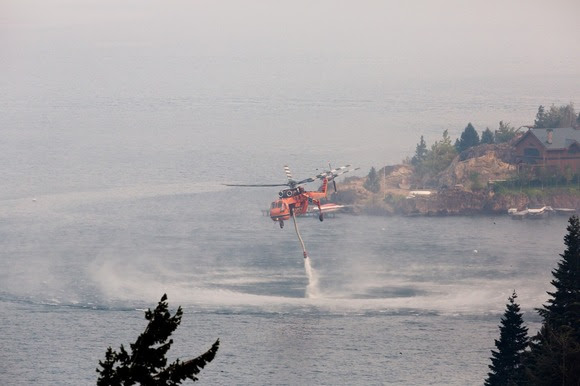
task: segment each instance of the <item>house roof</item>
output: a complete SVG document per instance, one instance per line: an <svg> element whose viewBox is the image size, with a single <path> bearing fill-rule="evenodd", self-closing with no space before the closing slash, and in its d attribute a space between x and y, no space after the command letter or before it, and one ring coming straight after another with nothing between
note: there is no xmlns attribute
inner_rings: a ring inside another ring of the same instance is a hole
<svg viewBox="0 0 580 386"><path fill-rule="evenodd" d="M580 131L573 128L555 128L551 129L541 128L533 128L529 130L527 134L533 134L543 145L547 150L562 149L567 148L574 143L580 143ZM552 131L552 139L551 143L548 143L548 132Z"/></svg>

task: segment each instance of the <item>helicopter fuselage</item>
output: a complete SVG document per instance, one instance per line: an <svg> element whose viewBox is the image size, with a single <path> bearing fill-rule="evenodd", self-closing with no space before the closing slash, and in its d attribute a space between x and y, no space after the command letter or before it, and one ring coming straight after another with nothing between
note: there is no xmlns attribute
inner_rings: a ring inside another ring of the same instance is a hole
<svg viewBox="0 0 580 386"><path fill-rule="evenodd" d="M328 180L325 177L320 191L306 191L301 186L289 189L285 189L279 192L279 199L271 203L270 210L270 216L273 221L280 221L289 220L293 213L296 215L301 215L306 213L310 202L314 203L320 207L320 199L326 198Z"/></svg>

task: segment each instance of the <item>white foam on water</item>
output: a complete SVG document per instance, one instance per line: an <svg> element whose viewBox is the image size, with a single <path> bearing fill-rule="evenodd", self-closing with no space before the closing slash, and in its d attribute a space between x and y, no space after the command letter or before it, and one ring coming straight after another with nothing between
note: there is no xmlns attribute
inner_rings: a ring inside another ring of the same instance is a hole
<svg viewBox="0 0 580 386"><path fill-rule="evenodd" d="M240 307L250 306L273 310L285 309L289 306L313 306L327 311L346 312L384 311L402 309L412 309L434 311L444 313L471 313L502 312L507 298L515 287L522 300L521 307L529 310L545 301L545 288L536 285L532 288L524 282L510 280L510 286L505 286L501 280L481 279L476 285L459 281L455 283L441 283L430 281L413 285L418 293L413 296L378 296L366 297L365 293L372 293L373 288L381 288L381 281L366 280L357 274L355 282L362 284L353 288L349 286L328 288L320 282L320 273L312 267L311 257L304 258L304 268L308 281L303 298L274 295L255 294L221 287L224 283L230 284L275 282L277 278L265 278L250 270L237 270L229 272L230 276L225 277L217 273L183 273L174 271L159 261L142 257L147 264L135 264L134 259L125 259L112 254L105 253L94 260L87 268L89 276L105 298L130 302L138 300L147 302L158 298L160 294L167 293L171 300L182 305ZM394 280L389 281L391 288L405 287L409 284L405 279Z"/></svg>

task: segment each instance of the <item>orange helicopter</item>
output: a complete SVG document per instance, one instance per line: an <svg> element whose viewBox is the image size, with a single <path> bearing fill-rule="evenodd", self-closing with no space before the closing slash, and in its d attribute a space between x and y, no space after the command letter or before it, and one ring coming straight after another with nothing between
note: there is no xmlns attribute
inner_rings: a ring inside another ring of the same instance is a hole
<svg viewBox="0 0 580 386"><path fill-rule="evenodd" d="M328 188L328 182L333 181L334 188L336 193L336 185L335 178L340 175L356 169L350 169L351 165L347 165L336 169L332 169L329 163L329 171L325 171L313 177L298 181L294 180L288 166L284 167L288 182L281 184L226 184L227 186L248 187L267 187L286 186L289 188L279 191L279 198L270 205L270 216L272 220L279 223L281 229L284 227L284 221L292 217L295 230L303 250L303 256L306 260L308 256L304 242L300 234L295 216L304 214L308 212L309 203L314 203L318 208L320 222L323 221L323 214L325 206L329 211L336 209L336 205L332 204L329 206L321 205L320 200L326 197ZM319 191L306 191L301 185L307 183L316 181L317 179L322 180L322 185Z"/></svg>
<svg viewBox="0 0 580 386"><path fill-rule="evenodd" d="M359 168L350 169L351 165L346 165L332 170L329 163L329 171L324 171L316 176L307 178L299 181L294 180L288 166L283 166L288 180L288 183L278 184L226 184L226 186L247 187L267 187L288 186L288 188L280 191L278 199L271 203L270 208L270 216L273 221L279 222L280 228L284 228L284 221L288 220L292 217L306 214L310 203L315 204L318 208L320 222L324 219L323 213L326 209L331 210L335 210L336 206L327 207L321 206L321 199L327 198L328 182L332 180L336 193L336 183L334 180L337 176ZM322 180L322 187L317 191L306 191L301 185L318 180Z"/></svg>

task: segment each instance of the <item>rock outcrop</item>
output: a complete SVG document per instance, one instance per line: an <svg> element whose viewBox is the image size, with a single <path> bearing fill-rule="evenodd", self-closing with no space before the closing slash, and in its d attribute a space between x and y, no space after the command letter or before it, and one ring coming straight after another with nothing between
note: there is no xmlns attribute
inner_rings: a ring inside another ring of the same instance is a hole
<svg viewBox="0 0 580 386"><path fill-rule="evenodd" d="M435 178L436 184L426 187L419 185L422 180L415 175L413 166L408 164L387 166L377 171L381 189L378 193L371 193L363 187L366 178L350 177L340 184L339 191L331 200L344 204L350 204L354 213L416 215L448 215L503 214L510 208L524 209L548 205L554 208L565 208L580 209L580 194L578 189L553 189L536 196L529 196L523 192L497 193L493 182L514 179L517 175L517 169L513 162L512 148L508 143L498 145L481 145L467 150L456 157L448 168Z"/></svg>
<svg viewBox="0 0 580 386"><path fill-rule="evenodd" d="M512 162L511 146L504 144L499 145L482 145L471 148L463 152L457 156L446 170L440 174L438 179L440 186L454 186L458 184L475 189L480 189L490 181L499 180L505 180L513 177L517 172L516 167Z"/></svg>

